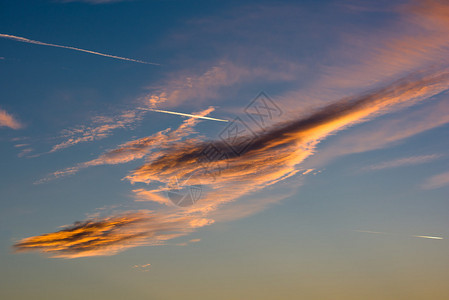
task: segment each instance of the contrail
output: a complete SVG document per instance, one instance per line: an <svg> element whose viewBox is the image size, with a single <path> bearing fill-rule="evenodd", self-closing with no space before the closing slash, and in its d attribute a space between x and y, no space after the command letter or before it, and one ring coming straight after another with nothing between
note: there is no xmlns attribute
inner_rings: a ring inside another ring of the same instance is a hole
<svg viewBox="0 0 449 300"><path fill-rule="evenodd" d="M67 46L59 45L32 40L23 37L13 36L15 35L0 34L0 38L12 39L13 40L21 42L35 44L39 45L55 47L73 50L92 54L111 58L122 60L135 62L145 64L155 65L159 65L161 64L149 62L122 57L106 54L88 50Z"/></svg>
<svg viewBox="0 0 449 300"><path fill-rule="evenodd" d="M442 240L444 239L443 237L431 236L425 236L413 235L408 236L411 237L420 238L431 239L438 240ZM380 232L373 231L361 230L354 230L352 231L364 233L379 234L393 235L392 233Z"/></svg>
<svg viewBox="0 0 449 300"><path fill-rule="evenodd" d="M414 236L413 237L422 238L431 239L440 240L444 239L442 237L428 236Z"/></svg>
<svg viewBox="0 0 449 300"><path fill-rule="evenodd" d="M220 119L203 116L194 115L190 114L177 112L154 109L144 108L140 108L138 109L151 111L164 113L178 115L190 117L203 119L216 121L225 122L229 122L229 120Z"/></svg>

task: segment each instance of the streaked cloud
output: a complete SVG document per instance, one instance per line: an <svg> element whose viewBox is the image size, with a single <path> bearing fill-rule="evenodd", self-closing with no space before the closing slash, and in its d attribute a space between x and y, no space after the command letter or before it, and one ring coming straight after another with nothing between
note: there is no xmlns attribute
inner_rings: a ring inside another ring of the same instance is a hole
<svg viewBox="0 0 449 300"><path fill-rule="evenodd" d="M13 129L18 129L23 128L24 125L21 123L13 116L4 110L0 108L0 127L7 127Z"/></svg>
<svg viewBox="0 0 449 300"><path fill-rule="evenodd" d="M79 143L88 142L102 139L111 135L114 130L121 129L132 128L134 124L142 119L146 111L138 110L127 110L114 117L109 117L99 116L95 117L92 124L87 126L83 125L73 128L62 130L62 136L66 140L55 145L51 148L50 153L58 151L75 145Z"/></svg>
<svg viewBox="0 0 449 300"><path fill-rule="evenodd" d="M430 154L432 155L427 155L413 156L402 158L397 159L384 162L377 164L371 165L364 168L362 169L370 171L379 170L401 167L406 166L416 165L430 162L435 160L441 157L443 155L435 154Z"/></svg>
<svg viewBox="0 0 449 300"><path fill-rule="evenodd" d="M426 180L425 181L421 186L424 189L435 189L443 187L449 185L449 172L443 172L445 173L438 174L431 177Z"/></svg>
<svg viewBox="0 0 449 300"><path fill-rule="evenodd" d="M349 132L339 137L335 138L333 142L324 147L314 156L309 159L305 165L315 167L324 165L329 162L338 157L346 155L380 149L395 145L411 137L439 127L449 123L449 104L444 97L439 97L443 99L435 99L419 109L403 114L395 115L390 118L385 118L381 121L375 121L365 125L363 128L355 128Z"/></svg>
<svg viewBox="0 0 449 300"><path fill-rule="evenodd" d="M159 245L164 244L166 240L172 239L187 234L196 228L210 224L212 221L187 215L178 215L177 213L165 214L161 214L145 211L138 212L129 212L101 219L95 219L74 223L73 225L56 232L23 239L14 245L15 251L20 252L36 250L47 254L52 257L69 258L73 258L104 255L112 255L129 248L144 245Z"/></svg>
<svg viewBox="0 0 449 300"><path fill-rule="evenodd" d="M160 131L150 136L131 141L120 145L115 149L110 150L93 160L81 163L63 170L57 171L42 179L37 181L36 183L42 183L47 181L65 176L74 174L80 170L93 166L123 164L138 159L142 159L156 149L163 149L169 147L172 143L180 141L189 135L195 133L194 126L202 120L198 117L204 117L215 110L212 106L206 109L195 113L196 117L184 120L180 126L173 130L170 128Z"/></svg>
<svg viewBox="0 0 449 300"><path fill-rule="evenodd" d="M82 49L69 46L66 46L48 43L33 40L22 37L12 35L4 34L0 34L0 38L10 39L13 40L21 42L39 45L46 46L61 48L78 51L105 57L121 60L129 61L144 64L157 65L161 65L156 63L139 60L128 58L117 56L106 54L89 50Z"/></svg>

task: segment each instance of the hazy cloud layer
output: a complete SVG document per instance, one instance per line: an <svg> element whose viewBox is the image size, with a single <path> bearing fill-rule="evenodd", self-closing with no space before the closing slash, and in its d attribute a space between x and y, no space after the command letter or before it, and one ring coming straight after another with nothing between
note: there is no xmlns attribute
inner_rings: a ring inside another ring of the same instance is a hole
<svg viewBox="0 0 449 300"><path fill-rule="evenodd" d="M190 178L189 184L200 184L204 186L203 197L199 202L184 209L169 207L157 213L143 213L136 216L130 215L111 217L104 220L84 222L62 231L24 239L16 244L16 250L37 250L49 253L54 256L70 257L113 254L123 249L143 244L153 244L189 233L195 228L203 227L214 222L211 218L215 214L221 218L227 218L217 210L222 205L232 202L243 196L256 192L292 177L301 170L300 164L309 156L313 154L317 144L328 136L351 125L365 121L377 116L411 105L441 92L449 88L449 74L445 72L426 73L414 74L373 91L354 97L346 98L321 108L305 117L280 123L253 137L247 151L237 154L231 149L249 137L242 136L226 143L222 140L207 142L192 139L172 144L169 149L162 149L156 156L147 158L148 162L132 172L127 178L133 183L140 182L161 184L167 186L173 178ZM217 157L207 169L200 163L204 148L211 144L225 155ZM146 191L156 196L164 190L159 187ZM261 204L249 206L251 212L266 204L263 200ZM138 189L134 192L145 196L145 190ZM231 208L228 213L235 213Z"/></svg>

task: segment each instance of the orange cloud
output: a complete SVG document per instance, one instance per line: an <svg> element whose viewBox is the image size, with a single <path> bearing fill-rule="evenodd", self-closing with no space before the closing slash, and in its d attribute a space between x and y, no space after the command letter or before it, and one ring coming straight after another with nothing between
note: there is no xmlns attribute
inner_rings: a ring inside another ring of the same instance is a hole
<svg viewBox="0 0 449 300"><path fill-rule="evenodd" d="M4 110L2 109L0 109L0 127L8 127L12 129L19 129L23 127L23 124L22 124L15 118Z"/></svg>
<svg viewBox="0 0 449 300"><path fill-rule="evenodd" d="M201 200L193 206L188 208L190 212L201 212L206 214L215 210L222 204L234 201L243 196L267 187L291 177L302 170L297 166L314 153L316 145L328 136L351 125L368 120L376 116L408 106L446 90L449 86L449 74L444 72L436 72L432 74L415 74L397 81L386 87L352 98L347 98L318 110L307 117L278 124L255 137L246 151L238 155L230 149L248 137L240 137L235 143L230 145L220 140L211 142L214 148L223 154L207 168L201 163L203 151L210 143L193 141L176 145L160 154L132 172L127 178L133 183L141 182L148 183L161 183L168 184L172 178L190 178L189 184L200 184L207 187L203 192L204 196ZM226 167L222 169L219 163L225 162ZM160 192L159 188L148 192Z"/></svg>
<svg viewBox="0 0 449 300"><path fill-rule="evenodd" d="M14 248L16 252L33 251L39 251L47 254L52 257L69 258L73 258L104 255L112 255L131 247L146 245L162 245L164 241L184 235L196 228L210 224L211 221L203 218L196 219L194 216L182 215L175 213L167 214L163 215L145 211L139 212L129 212L101 219L95 219L76 223L69 227L56 232L27 238L23 239L15 244Z"/></svg>
<svg viewBox="0 0 449 300"><path fill-rule="evenodd" d="M374 122L362 128L358 128L336 139L307 160L306 165L312 167L322 166L334 159L340 156L379 149L393 145L410 137L443 125L449 123L449 104L445 98L430 103L416 111L411 112L378 122Z"/></svg>

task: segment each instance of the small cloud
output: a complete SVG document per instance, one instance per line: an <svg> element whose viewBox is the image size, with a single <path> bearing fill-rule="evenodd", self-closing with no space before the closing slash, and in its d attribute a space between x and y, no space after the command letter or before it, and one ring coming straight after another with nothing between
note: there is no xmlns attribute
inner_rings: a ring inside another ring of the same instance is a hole
<svg viewBox="0 0 449 300"><path fill-rule="evenodd" d="M185 242L174 244L177 246L186 246L191 243L196 243L201 241L201 239L197 238L199 239L192 239L187 242Z"/></svg>
<svg viewBox="0 0 449 300"><path fill-rule="evenodd" d="M435 189L443 187L449 185L449 172L445 172L445 173L438 174L431 177L426 180L421 186L424 189Z"/></svg>
<svg viewBox="0 0 449 300"><path fill-rule="evenodd" d="M138 269L144 272L148 272L150 267L151 267L151 265L149 262L148 264L136 265L133 266L133 268Z"/></svg>
<svg viewBox="0 0 449 300"><path fill-rule="evenodd" d="M20 158L25 156L30 153L33 152L34 149L32 148L26 148L24 149L23 149L19 152L18 157L20 157Z"/></svg>
<svg viewBox="0 0 449 300"><path fill-rule="evenodd" d="M306 175L314 171L314 169L309 169L305 170L302 174L302 175Z"/></svg>
<svg viewBox="0 0 449 300"><path fill-rule="evenodd" d="M23 124L22 124L13 116L2 109L0 109L0 127L8 127L12 129L19 129L23 127Z"/></svg>
<svg viewBox="0 0 449 300"><path fill-rule="evenodd" d="M363 169L370 171L386 169L408 166L426 163L433 161L441 157L443 155L433 154L432 155L428 155L414 156L403 158L392 160L377 164L372 165L365 168Z"/></svg>

